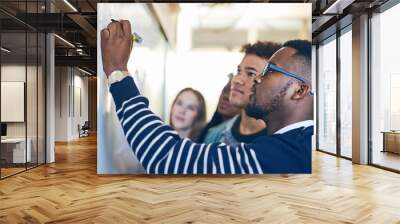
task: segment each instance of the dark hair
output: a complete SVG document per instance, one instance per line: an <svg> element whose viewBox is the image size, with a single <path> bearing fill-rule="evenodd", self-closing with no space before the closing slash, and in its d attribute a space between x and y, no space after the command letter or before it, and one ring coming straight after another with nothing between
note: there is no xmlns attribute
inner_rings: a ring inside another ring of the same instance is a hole
<svg viewBox="0 0 400 224"><path fill-rule="evenodd" d="M304 40L292 40L285 42L283 45L283 47L289 47L294 49L297 50L296 56L304 57L306 60L310 60L311 62L311 53L312 45L310 41Z"/></svg>
<svg viewBox="0 0 400 224"><path fill-rule="evenodd" d="M300 40L296 39L298 40L292 40L288 41L283 44L283 47L287 47L292 48L296 50L296 52L293 56L297 59L297 63L301 66L297 66L298 72L298 73L302 75L306 78L310 80L311 80L311 65L312 49L312 45L310 41L304 40Z"/></svg>
<svg viewBox="0 0 400 224"><path fill-rule="evenodd" d="M172 109L178 98L182 93L188 91L193 93L196 97L199 103L199 106L197 115L194 121L190 132L188 138L189 138L193 141L197 142L197 141L199 137L200 133L204 126L206 121L206 107L205 100L202 94L198 91L192 88L184 88L177 94L172 104L170 114L170 119L169 119L171 127L175 128L173 124L172 123Z"/></svg>
<svg viewBox="0 0 400 224"><path fill-rule="evenodd" d="M267 41L259 41L253 44L247 44L243 46L242 47L241 52L243 52L247 55L248 54L253 54L259 57L266 58L270 58L276 51L282 47L282 45L278 43Z"/></svg>

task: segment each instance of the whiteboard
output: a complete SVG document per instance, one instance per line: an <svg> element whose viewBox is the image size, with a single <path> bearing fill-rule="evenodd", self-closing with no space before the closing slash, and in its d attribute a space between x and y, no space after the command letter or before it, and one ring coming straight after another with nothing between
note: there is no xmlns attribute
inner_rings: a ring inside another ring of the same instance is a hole
<svg viewBox="0 0 400 224"><path fill-rule="evenodd" d="M100 37L100 31L108 25L112 18L117 20L122 19L126 19L130 20L132 29L139 34L144 40L142 45L134 45L134 49L131 53L135 55L135 60L131 56L128 65L128 70L133 71L137 71L138 76L133 76L134 80L141 92L153 102L163 98L164 95L155 93L153 98L148 94L164 89L159 83L163 83L164 63L165 51L167 44L163 37L156 21L152 16L151 12L146 3L98 3L97 8L97 35ZM107 84L105 75L103 71L102 58L99 38L97 38L97 69L98 73L97 82L98 97L97 114L97 174L134 174L145 173L145 171L134 154L127 141L116 113L114 103ZM159 62L158 66L154 66L154 61ZM140 18L140 22L136 22L135 18ZM141 74L146 75L140 77ZM156 111L161 113L161 110Z"/></svg>
<svg viewBox="0 0 400 224"><path fill-rule="evenodd" d="M1 82L1 122L24 122L24 97L25 93L24 88L24 82Z"/></svg>

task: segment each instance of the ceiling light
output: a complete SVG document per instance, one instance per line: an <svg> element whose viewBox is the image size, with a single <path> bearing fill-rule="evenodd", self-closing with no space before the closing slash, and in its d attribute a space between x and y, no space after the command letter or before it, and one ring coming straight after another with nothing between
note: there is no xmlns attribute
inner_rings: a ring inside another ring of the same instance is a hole
<svg viewBox="0 0 400 224"><path fill-rule="evenodd" d="M1 47L1 49L0 47L1 51L3 51L7 53L10 53L12 51L4 47Z"/></svg>
<svg viewBox="0 0 400 224"><path fill-rule="evenodd" d="M54 34L55 36L56 37L65 43L73 48L75 48L75 45L74 45L70 42L60 36L56 34Z"/></svg>
<svg viewBox="0 0 400 224"><path fill-rule="evenodd" d="M67 1L69 0L64 0L64 1L73 11L78 12L78 10L69 2Z"/></svg>

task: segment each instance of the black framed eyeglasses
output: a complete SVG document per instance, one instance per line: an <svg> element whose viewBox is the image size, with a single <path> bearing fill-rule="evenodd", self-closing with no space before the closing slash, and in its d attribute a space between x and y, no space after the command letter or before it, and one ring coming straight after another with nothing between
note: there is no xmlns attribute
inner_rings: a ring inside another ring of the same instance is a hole
<svg viewBox="0 0 400 224"><path fill-rule="evenodd" d="M261 78L264 78L269 72L274 71L278 72L285 75L296 79L306 84L307 80L301 76L288 71L282 68L270 63L267 63L264 68L261 74ZM313 95L313 92L310 91L310 94Z"/></svg>

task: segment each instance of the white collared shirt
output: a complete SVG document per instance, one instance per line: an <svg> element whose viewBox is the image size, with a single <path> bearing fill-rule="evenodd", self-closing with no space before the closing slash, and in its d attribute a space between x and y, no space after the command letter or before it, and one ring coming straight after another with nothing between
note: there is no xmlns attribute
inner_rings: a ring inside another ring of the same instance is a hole
<svg viewBox="0 0 400 224"><path fill-rule="evenodd" d="M300 122L294 123L282 128L274 133L275 134L282 134L289 131L296 129L301 127L306 128L314 125L314 121L312 120L305 120Z"/></svg>

